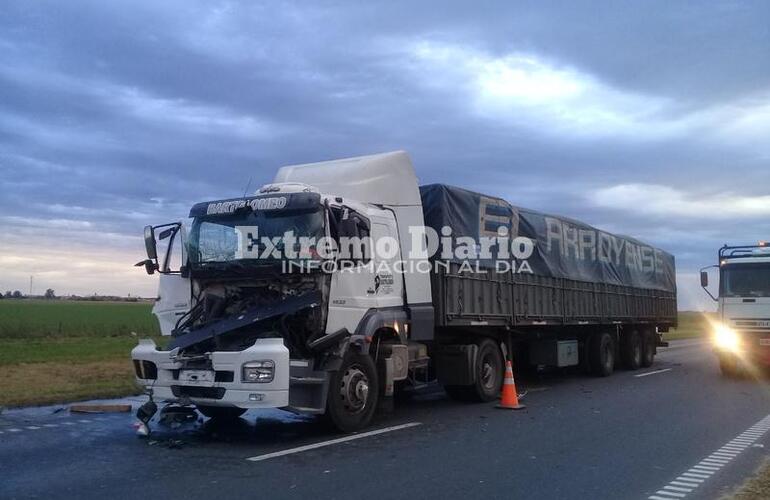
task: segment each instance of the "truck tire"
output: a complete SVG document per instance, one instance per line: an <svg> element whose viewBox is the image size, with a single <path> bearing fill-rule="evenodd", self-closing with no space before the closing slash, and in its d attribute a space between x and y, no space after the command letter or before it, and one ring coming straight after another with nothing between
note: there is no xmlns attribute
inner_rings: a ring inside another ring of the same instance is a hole
<svg viewBox="0 0 770 500"><path fill-rule="evenodd" d="M620 339L620 354L624 368L631 370L637 370L642 366L643 356L643 341L639 331L634 329L622 333Z"/></svg>
<svg viewBox="0 0 770 500"><path fill-rule="evenodd" d="M504 364L501 349L495 342L489 339L484 339L478 345L475 361L475 380L474 384L464 386L452 385L443 386L446 392L454 400L466 402L487 402L495 400L499 397L502 385L504 370Z"/></svg>
<svg viewBox="0 0 770 500"><path fill-rule="evenodd" d="M206 406L199 406L196 407L199 412L208 418L220 420L235 420L245 413L247 410L242 408L230 407Z"/></svg>
<svg viewBox="0 0 770 500"><path fill-rule="evenodd" d="M477 372L476 383L472 385L473 393L473 399L482 402L487 402L495 400L499 397L502 386L504 371L504 363L502 353L498 344L489 339L485 339L479 345L476 366Z"/></svg>
<svg viewBox="0 0 770 500"><path fill-rule="evenodd" d="M641 366L645 368L651 367L654 362L654 358L656 354L657 334L654 330L647 330L643 332L642 339L642 361Z"/></svg>
<svg viewBox="0 0 770 500"><path fill-rule="evenodd" d="M467 386L445 386L446 393L454 400L469 402L488 402L498 399L501 390L504 372L504 364L501 349L495 342L489 339L484 339L478 345L475 363L475 382Z"/></svg>
<svg viewBox="0 0 770 500"><path fill-rule="evenodd" d="M372 359L369 355L359 353L349 349L344 358L340 369L332 374L327 398L326 417L335 428L343 432L353 432L368 426L374 416L377 406L379 385L376 367Z"/></svg>
<svg viewBox="0 0 770 500"><path fill-rule="evenodd" d="M599 332L592 335L589 344L589 361L592 373L596 376L606 377L613 373L615 364L615 342L613 336L607 332Z"/></svg>

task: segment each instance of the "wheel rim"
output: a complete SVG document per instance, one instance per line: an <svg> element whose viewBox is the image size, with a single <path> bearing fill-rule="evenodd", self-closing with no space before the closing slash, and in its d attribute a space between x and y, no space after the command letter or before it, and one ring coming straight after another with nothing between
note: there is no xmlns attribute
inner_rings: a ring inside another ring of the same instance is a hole
<svg viewBox="0 0 770 500"><path fill-rule="evenodd" d="M347 368L342 378L340 388L340 394L343 405L348 412L354 414L362 412L366 408L370 389L368 377L358 365L354 365Z"/></svg>
<svg viewBox="0 0 770 500"><path fill-rule="evenodd" d="M496 376L493 362L490 355L485 355L482 361L481 370L481 379L482 385L485 389L490 390L494 388L496 381Z"/></svg>

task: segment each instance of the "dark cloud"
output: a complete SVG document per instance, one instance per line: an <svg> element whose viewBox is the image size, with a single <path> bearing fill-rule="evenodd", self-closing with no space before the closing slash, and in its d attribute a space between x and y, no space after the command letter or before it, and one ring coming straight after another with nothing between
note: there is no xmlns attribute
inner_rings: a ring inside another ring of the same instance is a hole
<svg viewBox="0 0 770 500"><path fill-rule="evenodd" d="M712 261L716 246L726 241L753 241L770 233L766 217L732 212L725 218L710 213L732 203L767 204L770 110L769 6L764 2L646 3L516 2L259 3L251 2L7 2L0 7L0 229L7 237L0 253L14 254L35 231L23 231L54 218L59 241L74 245L89 235L106 246L128 252L143 224L186 216L186 207L202 199L235 195L269 181L278 165L400 149L409 150L422 181L451 183L503 196L517 204L576 217L657 243L678 255L681 269L689 272ZM670 215L596 201L599 194L621 185L670 187L681 199ZM697 205L697 200L717 198L723 204Z"/></svg>

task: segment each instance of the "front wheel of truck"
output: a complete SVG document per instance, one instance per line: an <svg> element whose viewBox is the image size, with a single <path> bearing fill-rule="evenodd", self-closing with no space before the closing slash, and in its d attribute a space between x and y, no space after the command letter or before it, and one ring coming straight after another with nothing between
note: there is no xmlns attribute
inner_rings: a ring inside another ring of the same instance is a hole
<svg viewBox="0 0 770 500"><path fill-rule="evenodd" d="M349 350L344 357L341 368L332 375L327 399L326 416L333 426L343 432L353 432L368 426L372 419L376 410L379 386L375 364L370 356Z"/></svg>

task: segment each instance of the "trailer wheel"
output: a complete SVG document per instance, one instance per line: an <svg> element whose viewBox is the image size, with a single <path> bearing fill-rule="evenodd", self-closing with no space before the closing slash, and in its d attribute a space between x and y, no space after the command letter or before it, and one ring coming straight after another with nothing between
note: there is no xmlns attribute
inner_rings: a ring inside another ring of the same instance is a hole
<svg viewBox="0 0 770 500"><path fill-rule="evenodd" d="M631 370L637 370L642 366L643 356L643 343L642 338L638 330L631 330L621 335L620 346L620 354L625 368Z"/></svg>
<svg viewBox="0 0 770 500"><path fill-rule="evenodd" d="M353 432L368 426L375 413L378 397L378 380L376 367L371 357L367 355L348 350L338 371L334 372L331 378L326 408L326 416L332 425L342 432Z"/></svg>
<svg viewBox="0 0 770 500"><path fill-rule="evenodd" d="M504 372L503 359L501 350L498 344L488 339L484 339L478 346L476 362L476 382L470 388L470 395L472 400L482 402L487 402L495 400L499 395L501 390Z"/></svg>
<svg viewBox="0 0 770 500"><path fill-rule="evenodd" d="M199 406L196 407L199 412L208 418L220 420L235 420L245 413L247 410L242 408L230 407L206 406Z"/></svg>
<svg viewBox="0 0 770 500"><path fill-rule="evenodd" d="M497 399L501 390L504 372L503 356L500 347L490 339L484 339L479 343L475 360L475 383L465 386L451 385L443 386L446 392L453 400L468 402L488 402Z"/></svg>
<svg viewBox="0 0 770 500"><path fill-rule="evenodd" d="M642 341L642 361L641 366L646 368L652 366L654 362L654 358L656 354L656 345L657 341L656 337L657 335L654 330L648 330L643 332Z"/></svg>
<svg viewBox="0 0 770 500"><path fill-rule="evenodd" d="M611 334L607 332L601 332L593 334L589 345L589 359L592 372L594 375L603 377L611 375L614 369L615 361L615 343Z"/></svg>

